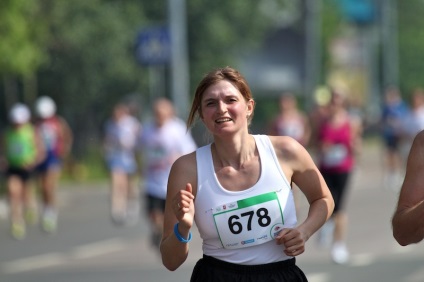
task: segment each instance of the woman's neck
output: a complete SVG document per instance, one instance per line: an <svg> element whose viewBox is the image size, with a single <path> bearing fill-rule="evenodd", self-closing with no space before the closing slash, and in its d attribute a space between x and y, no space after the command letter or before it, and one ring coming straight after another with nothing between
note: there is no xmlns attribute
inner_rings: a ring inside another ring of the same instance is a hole
<svg viewBox="0 0 424 282"><path fill-rule="evenodd" d="M212 144L212 154L215 161L214 164L221 168L230 166L236 169L242 168L244 164L253 158L257 155L256 144L253 136L249 134L246 138L242 138L237 140L215 140Z"/></svg>

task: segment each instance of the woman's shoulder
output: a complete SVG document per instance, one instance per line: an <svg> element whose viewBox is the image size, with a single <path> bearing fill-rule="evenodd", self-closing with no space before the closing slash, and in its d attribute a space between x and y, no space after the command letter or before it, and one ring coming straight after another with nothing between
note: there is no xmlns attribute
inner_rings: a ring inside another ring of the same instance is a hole
<svg viewBox="0 0 424 282"><path fill-rule="evenodd" d="M285 172L287 168L291 172L304 170L306 168L313 168L313 162L311 162L311 157L305 147L293 138L288 136L268 136L273 146L276 156Z"/></svg>
<svg viewBox="0 0 424 282"><path fill-rule="evenodd" d="M272 145L278 156L293 157L299 153L303 147L298 141L293 138L289 136L275 136L267 135L270 140Z"/></svg>
<svg viewBox="0 0 424 282"><path fill-rule="evenodd" d="M183 173L187 172L192 171L195 169L196 169L196 151L194 151L192 152L181 156L174 162L173 166L173 170L179 172L179 173Z"/></svg>
<svg viewBox="0 0 424 282"><path fill-rule="evenodd" d="M270 140L274 147L285 148L291 148L289 147L295 146L300 143L297 141L292 137L284 135L285 136L271 135L266 135Z"/></svg>
<svg viewBox="0 0 424 282"><path fill-rule="evenodd" d="M187 183L192 183L193 187L196 187L197 183L197 174L196 155L196 151L195 151L188 154L181 156L173 163L170 175L170 182L172 187L181 187Z"/></svg>

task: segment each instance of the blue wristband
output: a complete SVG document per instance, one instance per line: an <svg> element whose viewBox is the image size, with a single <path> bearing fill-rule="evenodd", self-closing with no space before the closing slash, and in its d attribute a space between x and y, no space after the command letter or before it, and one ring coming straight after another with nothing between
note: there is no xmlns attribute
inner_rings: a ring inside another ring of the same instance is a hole
<svg viewBox="0 0 424 282"><path fill-rule="evenodd" d="M190 242L192 238L192 234L190 230L189 232L189 235L187 239L183 238L179 232L178 228L178 224L180 223L176 223L174 226L174 231L175 235L180 242L186 243Z"/></svg>

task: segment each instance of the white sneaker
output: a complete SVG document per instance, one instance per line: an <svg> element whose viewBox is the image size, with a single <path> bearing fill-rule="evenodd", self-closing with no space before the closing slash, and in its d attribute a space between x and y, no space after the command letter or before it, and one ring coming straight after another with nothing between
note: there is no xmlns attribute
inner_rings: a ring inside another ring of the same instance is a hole
<svg viewBox="0 0 424 282"><path fill-rule="evenodd" d="M57 221L58 215L56 211L54 209L50 208L46 208L43 214L42 219L42 227L45 232L50 233L55 233L57 229Z"/></svg>
<svg viewBox="0 0 424 282"><path fill-rule="evenodd" d="M26 229L25 222L22 220L16 220L12 222L11 227L11 233L14 239L15 238L17 240L21 240L25 238L26 234Z"/></svg>
<svg viewBox="0 0 424 282"><path fill-rule="evenodd" d="M336 242L333 246L331 252L331 257L333 261L337 264L344 264L348 263L349 259L349 253L345 244L340 242Z"/></svg>

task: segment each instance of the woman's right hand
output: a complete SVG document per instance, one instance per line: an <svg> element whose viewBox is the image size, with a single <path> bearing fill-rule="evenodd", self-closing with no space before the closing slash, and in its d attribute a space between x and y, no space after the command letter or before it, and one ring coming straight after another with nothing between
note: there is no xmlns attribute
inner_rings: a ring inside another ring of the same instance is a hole
<svg viewBox="0 0 424 282"><path fill-rule="evenodd" d="M173 205L174 213L178 221L180 226L190 229L192 227L194 219L194 196L192 192L192 187L190 183L187 183L185 189L186 190L181 190L174 196Z"/></svg>

